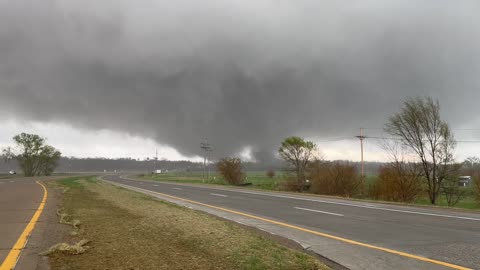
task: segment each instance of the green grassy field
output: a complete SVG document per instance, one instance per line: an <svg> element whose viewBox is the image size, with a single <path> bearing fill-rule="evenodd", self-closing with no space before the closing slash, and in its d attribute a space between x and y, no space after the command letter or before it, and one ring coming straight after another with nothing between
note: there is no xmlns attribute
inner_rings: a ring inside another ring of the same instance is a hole
<svg viewBox="0 0 480 270"><path fill-rule="evenodd" d="M224 179L216 172L210 172L210 178L203 180L203 172L170 172L154 175L144 175L140 178L160 181L164 181L184 183L196 183L207 184L226 185ZM265 171L250 171L246 173L246 178L245 182L253 184L246 187L269 190L280 190L282 182L284 182L285 178L282 172L276 172L276 175L272 178L267 177ZM458 202L454 207L468 209L480 209L480 204L476 201L471 188L466 188L466 194L463 199ZM377 175L367 175L365 181L367 192L369 187L377 181ZM415 204L424 205L431 205L428 198L426 194L418 198L415 202ZM437 202L437 206L448 206L445 196L441 195ZM355 199L362 199L371 200L372 198L363 196Z"/></svg>
<svg viewBox="0 0 480 270"><path fill-rule="evenodd" d="M208 180L206 175L204 180L203 178L203 172L170 172L154 175L144 175L140 177L147 179L162 181L176 182L183 183L202 183L209 184L226 185L226 183L221 175L216 172L211 172ZM271 178L266 176L266 172L260 171L250 171L246 172L246 176L245 183L251 183L250 187L255 188L270 190L278 190L280 185L284 180L283 174L281 172L277 172L275 176Z"/></svg>

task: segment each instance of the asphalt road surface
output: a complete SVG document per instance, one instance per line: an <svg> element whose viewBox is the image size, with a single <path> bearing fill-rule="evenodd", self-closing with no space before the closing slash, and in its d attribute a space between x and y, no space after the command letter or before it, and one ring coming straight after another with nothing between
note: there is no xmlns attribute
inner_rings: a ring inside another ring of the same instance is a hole
<svg viewBox="0 0 480 270"><path fill-rule="evenodd" d="M406 269L462 269L461 267L480 269L480 213L474 213L433 208L413 207L327 198L318 196L300 195L284 193L257 191L241 188L228 188L200 185L191 185L134 180L118 176L105 176L104 179L115 183L143 190L148 190L200 203L207 208L214 206L236 211L276 222L286 228L285 232L276 230L276 233L288 237L296 235L286 231L303 227L306 233L319 232L311 235L312 240L316 237L321 241L330 241L327 249L338 262L350 268L363 269L401 269L403 264ZM436 262L429 262L430 258Z"/></svg>
<svg viewBox="0 0 480 270"><path fill-rule="evenodd" d="M33 269L39 256L23 256L24 250L28 240L31 240L31 236L37 221L43 222L39 219L41 214L39 208L46 200L45 191L43 187L33 179L23 178L16 178L14 179L0 179L0 270L9 269L16 265L16 269ZM35 224L31 220L36 215Z"/></svg>

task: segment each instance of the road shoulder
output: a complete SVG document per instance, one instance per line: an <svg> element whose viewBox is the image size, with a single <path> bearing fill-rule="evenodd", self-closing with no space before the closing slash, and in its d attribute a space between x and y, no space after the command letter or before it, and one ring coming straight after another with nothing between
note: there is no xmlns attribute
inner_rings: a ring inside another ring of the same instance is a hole
<svg viewBox="0 0 480 270"><path fill-rule="evenodd" d="M60 242L64 241L68 235L69 227L58 222L57 210L61 207L61 203L63 195L62 190L55 186L52 181L44 181L46 187L48 191L48 198L44 209L21 255L17 264L16 269L24 269L49 270L50 268L48 257L39 255L53 245Z"/></svg>

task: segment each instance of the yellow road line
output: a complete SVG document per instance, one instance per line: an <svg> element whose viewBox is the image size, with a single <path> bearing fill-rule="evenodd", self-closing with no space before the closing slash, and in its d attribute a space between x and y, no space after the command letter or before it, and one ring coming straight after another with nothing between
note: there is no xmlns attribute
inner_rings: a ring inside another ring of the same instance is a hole
<svg viewBox="0 0 480 270"><path fill-rule="evenodd" d="M44 192L43 198L39 206L28 224L12 248L3 262L0 266L0 270L9 270L14 269L17 262L20 256L21 252L26 245L29 238L43 210L47 200L48 194L46 187L40 182L36 181L36 183L40 185L43 188Z"/></svg>
<svg viewBox="0 0 480 270"><path fill-rule="evenodd" d="M364 247L372 249L378 250L397 255L426 262L443 266L459 270L472 270L472 269L465 267L449 263L427 258L403 252L360 242L328 234L315 231L297 226L261 217L237 211L203 203L166 194L135 187L132 188L151 193L186 202L211 208L231 213L274 224L290 228L297 230L332 239L350 244ZM127 185L119 184L124 186L131 187ZM113 183L118 184L114 182Z"/></svg>

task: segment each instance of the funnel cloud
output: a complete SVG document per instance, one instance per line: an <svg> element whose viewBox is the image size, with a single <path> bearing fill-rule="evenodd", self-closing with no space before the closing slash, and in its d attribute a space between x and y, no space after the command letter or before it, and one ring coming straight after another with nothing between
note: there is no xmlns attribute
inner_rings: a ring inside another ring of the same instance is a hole
<svg viewBox="0 0 480 270"><path fill-rule="evenodd" d="M0 0L0 118L65 123L84 130L108 129L148 138L173 147L183 154L191 156L200 153L199 144L205 137L213 144L216 157L237 154L248 146L259 159L268 159L284 137L294 135L321 138L349 137L359 127L381 127L389 115L399 109L401 103L407 96L428 95L440 100L443 115L453 127L471 127L480 122L480 116L474 112L480 97L480 28L479 5L477 1L364 1L347 4L341 1L225 0L185 1L147 0L143 1L111 0L100 1L84 0L44 1L22 0L14 1Z"/></svg>

